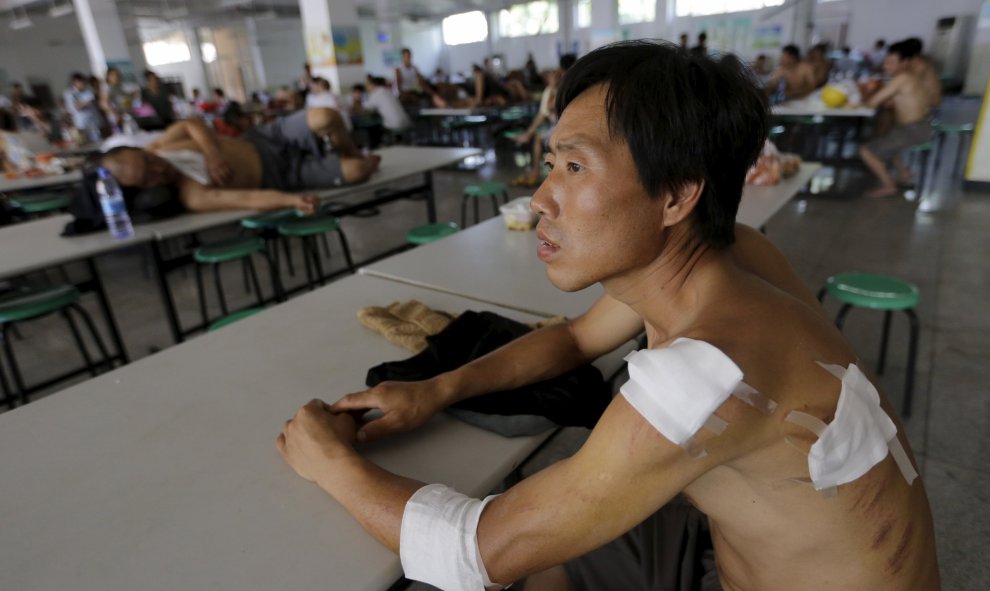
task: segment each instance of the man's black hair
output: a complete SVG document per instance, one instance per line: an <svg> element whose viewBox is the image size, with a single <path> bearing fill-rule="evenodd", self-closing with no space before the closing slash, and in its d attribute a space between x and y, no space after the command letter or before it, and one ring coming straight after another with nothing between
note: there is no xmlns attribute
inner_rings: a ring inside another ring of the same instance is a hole
<svg viewBox="0 0 990 591"><path fill-rule="evenodd" d="M71 82L80 81L87 82L87 77L83 74L81 72L75 71L70 76Z"/></svg>
<svg viewBox="0 0 990 591"><path fill-rule="evenodd" d="M884 39L880 38L875 43L875 48L880 49L881 49L886 46L886 42Z"/></svg>
<svg viewBox="0 0 990 591"><path fill-rule="evenodd" d="M887 49L888 56L892 54L896 55L903 60L909 59L915 55L911 51L913 48L905 41L900 41L890 45Z"/></svg>
<svg viewBox="0 0 990 591"><path fill-rule="evenodd" d="M356 91L362 93L362 94L366 92L366 86L363 84L358 84L352 85L352 92Z"/></svg>
<svg viewBox="0 0 990 591"><path fill-rule="evenodd" d="M222 98L225 98L225 93L222 88L217 87L213 89L214 94Z"/></svg>
<svg viewBox="0 0 990 591"><path fill-rule="evenodd" d="M794 59L801 60L801 52L798 46L790 44L785 46L781 50L782 53L791 55Z"/></svg>
<svg viewBox="0 0 990 591"><path fill-rule="evenodd" d="M910 57L914 57L922 54L923 50L923 43L921 39L917 37L911 37L906 39L902 42L904 45L906 50L911 54Z"/></svg>
<svg viewBox="0 0 990 591"><path fill-rule="evenodd" d="M17 124L16 117L9 110L0 108L0 131L9 132L17 132Z"/></svg>
<svg viewBox="0 0 990 591"><path fill-rule="evenodd" d="M559 67L561 70L566 72L570 67L572 67L577 60L576 54L572 53L567 53L560 56L559 61Z"/></svg>
<svg viewBox="0 0 990 591"><path fill-rule="evenodd" d="M400 52L400 54L404 53L408 53L410 54L412 53L410 49L407 47L403 47Z"/></svg>
<svg viewBox="0 0 990 591"><path fill-rule="evenodd" d="M617 43L600 48L581 58L564 76L556 101L556 112L563 114L569 104L585 91L599 84L607 85L605 115L610 134L628 144L641 184L652 198L681 191L689 182L704 182L704 187L695 214L702 241L720 249L734 242L734 225L746 173L761 151L769 131L769 108L766 94L759 87L749 69L735 55L727 54L715 58L694 54L670 43L640 40Z"/></svg>
<svg viewBox="0 0 990 591"><path fill-rule="evenodd" d="M703 31L698 34L698 40L699 44L704 44L704 43L707 39L707 33Z"/></svg>

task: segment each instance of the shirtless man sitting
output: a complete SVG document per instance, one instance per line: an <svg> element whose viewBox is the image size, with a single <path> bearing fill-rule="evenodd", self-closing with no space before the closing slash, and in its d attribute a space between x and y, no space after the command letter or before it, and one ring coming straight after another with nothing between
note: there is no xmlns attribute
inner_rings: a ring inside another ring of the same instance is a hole
<svg viewBox="0 0 990 591"><path fill-rule="evenodd" d="M891 79L867 101L867 105L878 109L888 104L893 109L894 123L890 130L860 147L859 153L864 162L879 180L880 186L867 192L867 197L883 197L896 195L898 191L896 182L887 169L888 162L892 161L898 170L899 180L909 182L912 175L898 156L903 150L930 140L933 132L929 119L932 108L932 94L911 67L911 50L903 41L890 46L884 61L884 70Z"/></svg>
<svg viewBox="0 0 990 591"><path fill-rule="evenodd" d="M777 92L782 84L785 98L789 100L805 97L815 89L815 75L812 66L807 62L801 59L800 49L795 45L788 45L781 49L780 61L778 67L767 82L766 86L768 94L772 95Z"/></svg>
<svg viewBox="0 0 990 591"><path fill-rule="evenodd" d="M314 213L319 203L315 196L291 193L296 191L317 190L366 181L377 168L379 156L364 157L354 144L339 114L328 108L314 108L289 115L270 124L251 129L238 138L218 136L199 119L187 119L171 125L160 138L141 149L125 147L111 150L101 158L101 162L122 186L140 188L169 187L174 189L182 205L190 211L212 211L234 209L268 210L294 207L306 213ZM331 147L327 149L320 144L327 137Z"/></svg>
<svg viewBox="0 0 990 591"><path fill-rule="evenodd" d="M768 102L740 61L730 54L717 59L692 55L669 44L626 42L595 50L577 62L565 76L557 96L558 121L547 158L549 176L533 197L532 207L540 216L537 251L554 286L570 292L601 282L607 293L584 315L568 323L540 329L454 371L423 382L388 382L329 405L316 399L299 410L277 438L277 447L298 474L325 489L382 543L400 555L406 576L449 590L495 588L529 577L525 589L685 589L674 566L656 564L692 542L674 531L656 539L657 520L692 503L707 516L718 570L707 573L715 589L764 591L806 589L939 590L931 511L895 412L861 371L856 355L779 252L755 230L734 224L747 168L759 154L768 130ZM649 347L628 357L631 375L578 452L484 502L385 472L362 457L354 444L420 425L453 401L545 379L600 357L645 330ZM362 425L351 414L374 408L382 417ZM597 579L598 566L614 570Z"/></svg>

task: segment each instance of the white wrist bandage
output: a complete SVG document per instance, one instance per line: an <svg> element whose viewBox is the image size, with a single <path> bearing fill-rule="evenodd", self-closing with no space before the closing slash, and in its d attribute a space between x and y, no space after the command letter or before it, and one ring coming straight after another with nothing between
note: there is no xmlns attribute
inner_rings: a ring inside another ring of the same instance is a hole
<svg viewBox="0 0 990 591"><path fill-rule="evenodd" d="M409 500L404 509L400 534L400 559L406 578L427 583L446 591L480 591L492 585L481 559L477 543L477 527L483 509L496 495L480 500L468 497L444 485L432 484L419 489Z"/></svg>
<svg viewBox="0 0 990 591"><path fill-rule="evenodd" d="M687 338L679 338L666 348L635 351L626 357L630 379L621 389L622 395L654 428L670 441L687 449L691 448L691 438L704 426L718 433L725 429L726 423L713 412L733 395L767 414L771 414L777 405L742 382L743 374L739 367L719 349L706 342Z"/></svg>
<svg viewBox="0 0 990 591"><path fill-rule="evenodd" d="M814 432L819 437L809 450L808 463L811 480L816 490L827 491L861 477L890 453L909 485L918 476L897 436L896 426L880 406L879 394L874 386L854 363L845 368L818 363L842 382L834 419L827 425L819 419L799 411L791 411L784 419Z"/></svg>

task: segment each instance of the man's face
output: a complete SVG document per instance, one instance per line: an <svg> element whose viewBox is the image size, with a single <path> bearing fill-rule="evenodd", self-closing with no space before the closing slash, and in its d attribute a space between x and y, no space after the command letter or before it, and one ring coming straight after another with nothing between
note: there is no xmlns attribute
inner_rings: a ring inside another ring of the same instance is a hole
<svg viewBox="0 0 990 591"><path fill-rule="evenodd" d="M76 89L81 91L85 89L86 87L86 81L81 79L74 79L72 82L72 86Z"/></svg>
<svg viewBox="0 0 990 591"><path fill-rule="evenodd" d="M147 188L168 186L175 181L175 170L167 161L152 153L138 149L120 151L104 159L103 164L121 186L130 187Z"/></svg>
<svg viewBox="0 0 990 591"><path fill-rule="evenodd" d="M894 53L888 53L885 57L883 65L885 73L889 76L894 76L901 72L904 62L898 54Z"/></svg>
<svg viewBox="0 0 990 591"><path fill-rule="evenodd" d="M780 66L784 68L792 68L797 64L798 60L790 53L786 52L782 52L780 58Z"/></svg>
<svg viewBox="0 0 990 591"><path fill-rule="evenodd" d="M411 52L406 51L401 53L403 64L407 67L411 65Z"/></svg>
<svg viewBox="0 0 990 591"><path fill-rule="evenodd" d="M601 84L586 91L567 106L552 136L547 162L552 165L552 170L533 198L531 208L542 216L538 226L538 255L547 265L547 274L554 286L566 291L576 291L595 283L621 277L644 267L658 257L663 239L662 214L664 199L650 199L640 181L628 146L624 140L610 137L605 118L605 88Z"/></svg>

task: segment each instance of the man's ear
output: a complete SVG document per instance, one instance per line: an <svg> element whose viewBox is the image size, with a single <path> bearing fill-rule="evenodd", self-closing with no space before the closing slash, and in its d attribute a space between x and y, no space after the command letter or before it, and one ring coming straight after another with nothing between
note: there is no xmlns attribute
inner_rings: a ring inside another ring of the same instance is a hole
<svg viewBox="0 0 990 591"><path fill-rule="evenodd" d="M696 207L699 202L705 186L704 181L686 183L681 190L670 193L663 208L663 223L665 227L670 227L686 219Z"/></svg>

